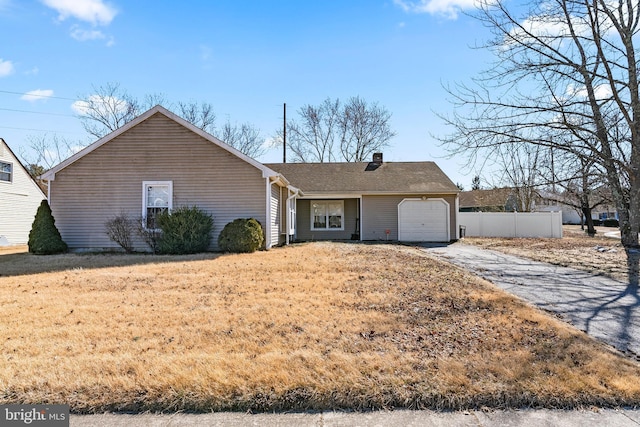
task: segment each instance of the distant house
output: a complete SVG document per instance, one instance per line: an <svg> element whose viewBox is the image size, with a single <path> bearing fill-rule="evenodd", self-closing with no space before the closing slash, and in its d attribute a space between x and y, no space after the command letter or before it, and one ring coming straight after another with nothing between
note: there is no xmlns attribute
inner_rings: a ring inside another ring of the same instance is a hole
<svg viewBox="0 0 640 427"><path fill-rule="evenodd" d="M26 244L36 212L42 200L46 199L45 195L37 184L12 151L4 140L0 137L0 246L9 245Z"/></svg>
<svg viewBox="0 0 640 427"><path fill-rule="evenodd" d="M214 230L210 248L216 251L218 234L227 223L237 218L253 217L260 221L265 232L265 247L269 248L293 240L391 240L446 241L457 238L457 188L433 162L399 163L382 163L382 155L373 163L297 164L263 164L245 155L160 106L156 106L119 129L90 145L44 174L42 178L48 181L51 207L63 239L73 249L99 249L118 248L106 237L104 225L109 218L124 212L133 217L144 218L145 227L151 227L155 213L183 205L196 205L214 217ZM136 249L144 249L144 242L136 241Z"/></svg>
<svg viewBox="0 0 640 427"><path fill-rule="evenodd" d="M536 210L543 211L562 211L562 220L564 224L581 224L586 221L583 212L578 207L580 203L574 194L569 194L555 193L547 191L541 193L541 198ZM604 221L608 219L612 219L619 220L616 208L610 200L612 196L607 186L602 186L591 191L590 202L597 205L591 210L591 216L594 221Z"/></svg>
<svg viewBox="0 0 640 427"><path fill-rule="evenodd" d="M459 211L462 212L512 212L518 210L518 199L516 194L511 187L503 187L505 188L485 189L480 189L460 192Z"/></svg>

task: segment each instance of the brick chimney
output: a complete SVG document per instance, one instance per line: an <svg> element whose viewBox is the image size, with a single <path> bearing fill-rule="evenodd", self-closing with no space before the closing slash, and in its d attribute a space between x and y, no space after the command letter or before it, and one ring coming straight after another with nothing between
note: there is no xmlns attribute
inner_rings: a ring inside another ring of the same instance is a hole
<svg viewBox="0 0 640 427"><path fill-rule="evenodd" d="M373 163L380 165L383 163L383 153L377 152L379 153L373 153Z"/></svg>

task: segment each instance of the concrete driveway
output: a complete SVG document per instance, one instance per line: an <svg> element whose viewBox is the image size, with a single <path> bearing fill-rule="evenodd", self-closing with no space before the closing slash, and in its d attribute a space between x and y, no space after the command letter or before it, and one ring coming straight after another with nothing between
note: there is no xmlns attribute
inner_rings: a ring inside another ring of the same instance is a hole
<svg viewBox="0 0 640 427"><path fill-rule="evenodd" d="M619 350L640 359L640 297L637 284L633 285L602 276L596 276L584 271L546 264L458 242L450 245L428 245L423 248L428 253L465 269L493 283L503 289L545 310L555 313L563 319L592 336L613 346Z"/></svg>

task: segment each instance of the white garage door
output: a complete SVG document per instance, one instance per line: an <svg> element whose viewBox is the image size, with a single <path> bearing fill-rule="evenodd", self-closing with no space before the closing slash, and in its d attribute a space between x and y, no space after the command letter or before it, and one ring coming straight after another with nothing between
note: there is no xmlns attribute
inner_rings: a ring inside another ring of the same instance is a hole
<svg viewBox="0 0 640 427"><path fill-rule="evenodd" d="M445 242L450 240L449 233L449 204L445 201L441 199L404 199L398 206L398 216L399 220L398 228L399 232L398 239L402 241L429 242Z"/></svg>

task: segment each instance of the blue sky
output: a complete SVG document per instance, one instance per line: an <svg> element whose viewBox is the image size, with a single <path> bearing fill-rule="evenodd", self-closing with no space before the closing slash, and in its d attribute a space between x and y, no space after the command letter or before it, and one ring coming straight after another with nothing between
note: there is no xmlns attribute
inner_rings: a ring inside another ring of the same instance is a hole
<svg viewBox="0 0 640 427"><path fill-rule="evenodd" d="M295 111L306 104L318 105L327 97L345 99L355 95L380 104L392 113L391 126L398 133L384 153L385 161L435 160L452 179L469 189L472 177L459 160L444 160L445 153L431 135L448 132L434 112L446 113L452 110L442 84L468 81L493 60L489 53L469 47L488 39L487 29L458 11L470 6L473 0L390 0L256 1L212 0L208 1L0 0L0 23L3 32L0 47L0 134L17 153L28 152L29 137L47 134L85 142L90 142L71 106L75 99L91 95L93 87L115 82L132 95L140 98L149 93L161 93L172 102L204 101L213 104L219 122L249 122L259 128L266 139L282 126L282 104L287 102L287 117L296 117ZM281 149L274 149L258 160L273 162L281 161ZM45 97L28 97L28 93L49 95Z"/></svg>

